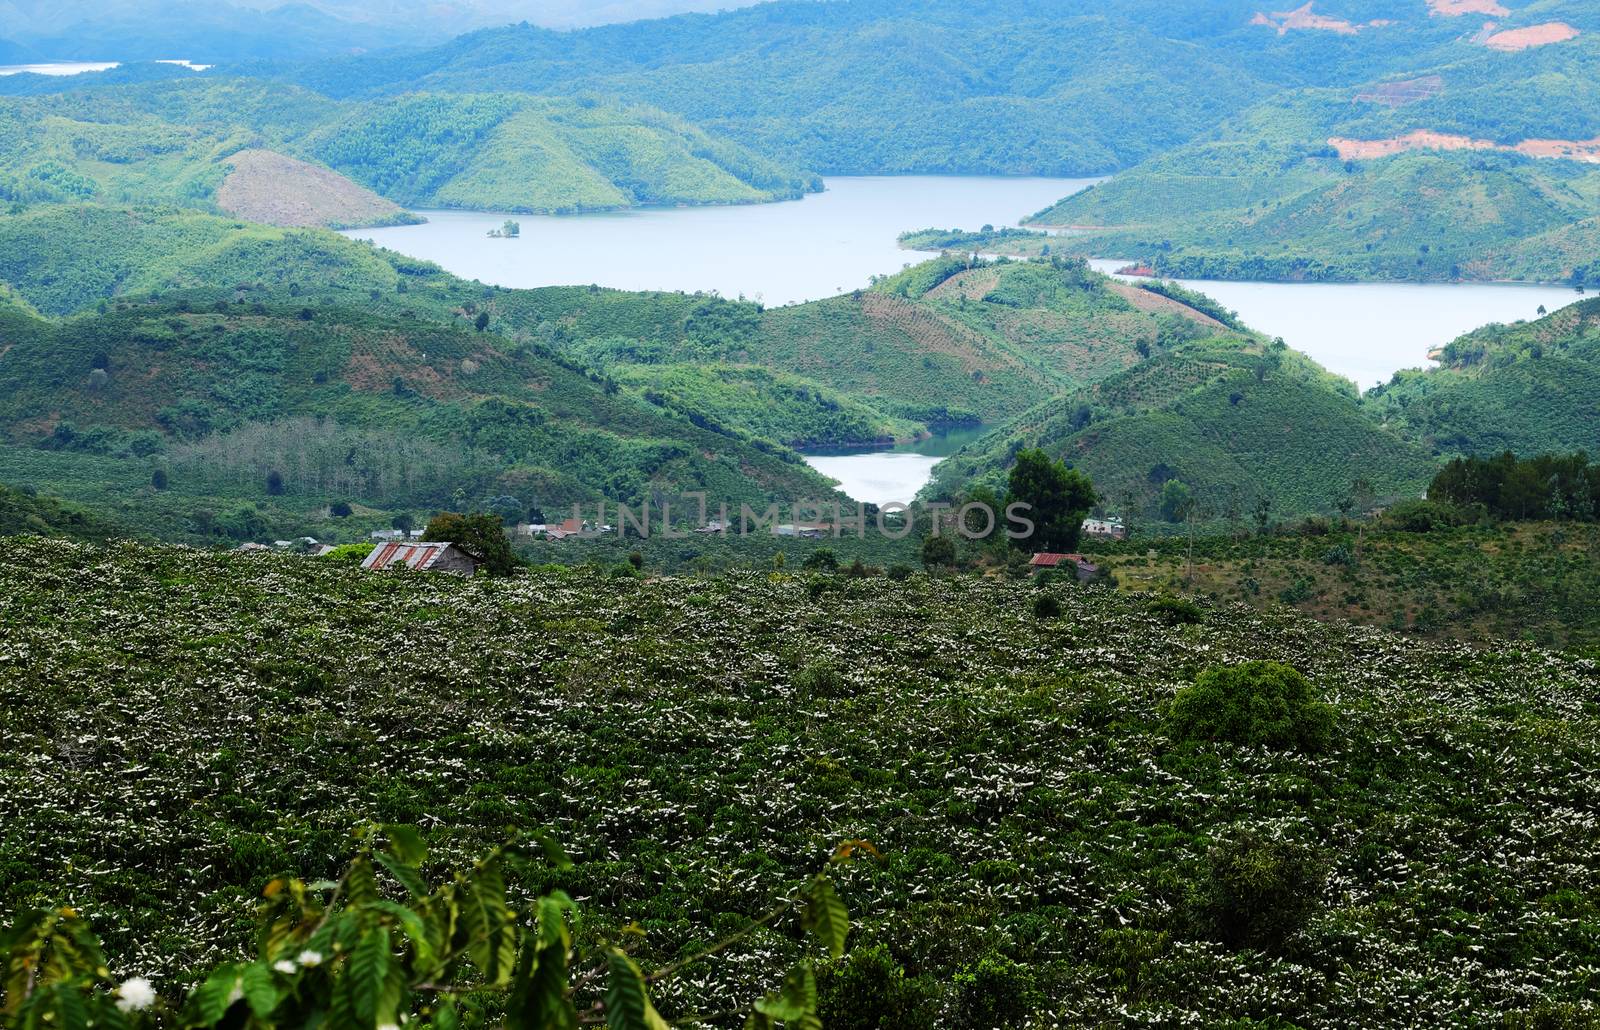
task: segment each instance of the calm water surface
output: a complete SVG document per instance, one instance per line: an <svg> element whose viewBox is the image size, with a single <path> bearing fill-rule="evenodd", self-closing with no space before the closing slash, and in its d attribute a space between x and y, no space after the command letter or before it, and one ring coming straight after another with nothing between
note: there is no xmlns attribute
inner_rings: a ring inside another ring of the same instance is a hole
<svg viewBox="0 0 1600 1030"><path fill-rule="evenodd" d="M1388 380L1399 369L1427 367L1428 352L1488 323L1536 319L1541 305L1551 312L1583 298L1571 288L1517 284L1289 283L1182 281L1182 285L1207 294L1238 313L1248 326L1278 338L1365 389ZM1126 261L1094 261L1095 266L1106 273L1127 265Z"/></svg>
<svg viewBox="0 0 1600 1030"><path fill-rule="evenodd" d="M71 76L85 73L106 71L119 67L120 62L48 62L34 64L0 65L0 76L29 73L56 76ZM182 59L162 59L154 62L181 66L196 71L204 71L213 66L196 64Z"/></svg>
<svg viewBox="0 0 1600 1030"><path fill-rule="evenodd" d="M537 216L421 210L428 224L346 232L412 256L432 260L459 276L508 287L592 284L634 290L716 291L777 305L820 299L867 285L871 276L895 272L925 256L898 248L899 233L927 227L1009 226L1098 180L1003 177L830 177L826 192L785 203L715 207L650 209L577 216ZM489 240L485 234L510 217L522 225L519 239Z"/></svg>
<svg viewBox="0 0 1600 1030"><path fill-rule="evenodd" d="M892 503L908 504L930 480L934 465L967 443L981 437L987 430L981 427L948 431L925 440L886 449L809 453L805 455L806 462L824 475L838 480L842 491L855 500L881 505Z"/></svg>

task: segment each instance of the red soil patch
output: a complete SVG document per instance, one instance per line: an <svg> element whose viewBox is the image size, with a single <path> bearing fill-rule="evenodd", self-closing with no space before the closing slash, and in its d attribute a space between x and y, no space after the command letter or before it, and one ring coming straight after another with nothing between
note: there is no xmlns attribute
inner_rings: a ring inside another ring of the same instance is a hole
<svg viewBox="0 0 1600 1030"><path fill-rule="evenodd" d="M1372 160L1414 150L1487 150L1498 149L1493 142L1423 130L1419 130L1401 137L1378 140L1359 140L1336 137L1328 141L1338 152L1342 160Z"/></svg>
<svg viewBox="0 0 1600 1030"><path fill-rule="evenodd" d="M1379 140L1359 140L1335 137L1328 140L1343 160L1373 160L1415 150L1490 150L1519 153L1536 158L1573 160L1588 163L1600 163L1600 138L1588 141L1577 141L1546 139L1526 140L1513 146L1503 146L1488 140L1419 130L1405 136Z"/></svg>
<svg viewBox="0 0 1600 1030"><path fill-rule="evenodd" d="M1576 38L1580 31L1565 23L1555 22L1495 33L1484 40L1484 45L1503 52L1516 52L1531 48L1563 42Z"/></svg>
<svg viewBox="0 0 1600 1030"><path fill-rule="evenodd" d="M1131 264L1115 270L1117 275L1123 275L1150 278L1156 277L1157 273L1151 266L1144 264Z"/></svg>
<svg viewBox="0 0 1600 1030"><path fill-rule="evenodd" d="M1509 16L1510 11L1494 0L1428 0L1431 15L1453 17L1471 14L1479 14L1497 17Z"/></svg>
<svg viewBox="0 0 1600 1030"><path fill-rule="evenodd" d="M1436 97L1444 92L1444 79L1438 75L1430 75L1408 80L1377 84L1368 87L1355 95L1354 101L1360 103L1371 103L1396 108Z"/></svg>
<svg viewBox="0 0 1600 1030"><path fill-rule="evenodd" d="M1357 25L1346 20L1317 14L1313 10L1315 0L1309 0L1304 5L1292 11L1267 13L1257 12L1249 24L1274 28L1281 37L1291 30L1325 31L1343 35L1355 35L1365 28L1375 28L1393 24L1387 20L1375 20L1362 25Z"/></svg>

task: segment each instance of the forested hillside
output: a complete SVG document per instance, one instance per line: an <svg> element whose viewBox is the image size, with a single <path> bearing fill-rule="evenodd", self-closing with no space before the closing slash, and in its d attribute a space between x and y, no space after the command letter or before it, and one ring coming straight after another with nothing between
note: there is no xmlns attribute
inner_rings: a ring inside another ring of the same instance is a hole
<svg viewBox="0 0 1600 1030"><path fill-rule="evenodd" d="M296 526L347 534L332 506L355 505L358 526L399 515L511 497L522 513L600 498L634 504L697 489L732 503L825 495L827 486L792 453L694 409L665 410L524 333L512 340L484 330L496 293L325 232L244 228L198 215L154 217L84 208L73 213L86 252L95 249L94 231L129 244L120 253L107 246L95 278L61 289L48 269L16 277L23 297L31 292L57 311L90 310L58 322L45 321L20 302L0 306L0 352L6 375L0 385L0 482L26 484L109 511L141 536L245 538ZM139 289L141 299L94 303L120 289ZM31 251L0 246L8 258ZM6 229L40 215L0 222Z"/></svg>
<svg viewBox="0 0 1600 1030"><path fill-rule="evenodd" d="M405 221L398 205L550 212L615 209L645 204L750 203L795 197L818 186L814 177L780 165L651 108L621 107L588 98L569 100L486 93L469 96L414 95L368 103L337 102L307 91L252 81L208 78L0 100L0 199L25 207L53 203L168 203L278 224L372 225Z"/></svg>
<svg viewBox="0 0 1600 1030"><path fill-rule="evenodd" d="M1375 414L1440 454L1485 456L1508 450L1525 455L1582 451L1600 455L1600 299L1571 306L1532 323L1486 327L1452 342L1440 352L1441 368L1425 372L1403 372L1364 398Z"/></svg>
<svg viewBox="0 0 1600 1030"><path fill-rule="evenodd" d="M1405 70L1346 85L1280 95L1237 116L1211 135L1172 150L1034 217L1036 224L1091 230L1061 239L1059 246L1146 260L1167 276L1253 279L1504 279L1600 283L1600 172L1595 169L1600 110L1587 86L1600 68L1600 25L1588 5L1546 4L1515 12L1499 26L1509 33L1519 23L1566 26L1573 34L1553 33L1552 41L1511 50L1493 45L1494 36L1468 32L1418 56Z"/></svg>

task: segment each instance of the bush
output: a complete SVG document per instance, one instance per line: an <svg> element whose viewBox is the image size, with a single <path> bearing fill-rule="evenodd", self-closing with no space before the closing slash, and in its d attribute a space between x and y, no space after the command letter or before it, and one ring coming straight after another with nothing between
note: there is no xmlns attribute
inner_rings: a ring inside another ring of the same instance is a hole
<svg viewBox="0 0 1600 1030"><path fill-rule="evenodd" d="M1148 609L1155 616L1170 625L1197 624L1203 620L1204 610L1193 601L1173 596L1161 596L1151 602Z"/></svg>
<svg viewBox="0 0 1600 1030"><path fill-rule="evenodd" d="M817 970L818 1010L824 1026L831 1030L919 1030L936 1025L937 988L926 980L909 978L884 945L856 948L846 959L824 965Z"/></svg>
<svg viewBox="0 0 1600 1030"><path fill-rule="evenodd" d="M808 555L801 567L810 570L836 571L839 566L838 556L831 548L820 548Z"/></svg>
<svg viewBox="0 0 1600 1030"><path fill-rule="evenodd" d="M1035 596L1032 606L1035 617L1041 619L1053 619L1059 617L1061 610L1060 603L1055 596L1048 593L1041 593Z"/></svg>
<svg viewBox="0 0 1600 1030"><path fill-rule="evenodd" d="M1175 740L1224 741L1243 745L1318 751L1327 745L1334 726L1334 709L1318 700L1315 689L1296 669L1279 663L1257 661L1234 666L1214 666L1202 672L1192 685L1178 691L1166 718L1168 732Z"/></svg>
<svg viewBox="0 0 1600 1030"><path fill-rule="evenodd" d="M1424 500L1399 502L1384 513L1382 521L1387 527L1404 532L1426 533L1438 529L1458 527L1466 524L1469 520L1467 513L1456 505L1445 502Z"/></svg>
<svg viewBox="0 0 1600 1030"><path fill-rule="evenodd" d="M1207 931L1228 946L1268 950L1276 948L1291 934L1303 927L1316 909L1326 874L1326 864L1312 848L1281 838L1268 837L1246 829L1215 844L1208 852L1205 876L1194 892L1193 903L1196 917Z"/></svg>
<svg viewBox="0 0 1600 1030"><path fill-rule="evenodd" d="M989 956L955 975L957 1016L956 1025L981 1030L1022 1026L1031 1012L1040 1004L1042 999L1032 970L1001 956Z"/></svg>
<svg viewBox="0 0 1600 1030"><path fill-rule="evenodd" d="M323 559L354 564L361 564L376 546L369 543L339 545L319 557Z"/></svg>
<svg viewBox="0 0 1600 1030"><path fill-rule="evenodd" d="M902 563L897 563L890 566L887 570L886 574L889 579L896 582L902 582L909 579L913 574L914 570L910 567Z"/></svg>

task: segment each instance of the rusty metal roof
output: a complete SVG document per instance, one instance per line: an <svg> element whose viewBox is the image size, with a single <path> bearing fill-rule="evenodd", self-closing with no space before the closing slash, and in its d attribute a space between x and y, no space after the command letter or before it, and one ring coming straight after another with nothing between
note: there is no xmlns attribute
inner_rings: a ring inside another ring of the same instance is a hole
<svg viewBox="0 0 1600 1030"><path fill-rule="evenodd" d="M454 544L447 542L387 542L376 547L361 564L363 569L380 570L400 565L419 571L425 571L432 567ZM463 549L459 553L468 554Z"/></svg>

